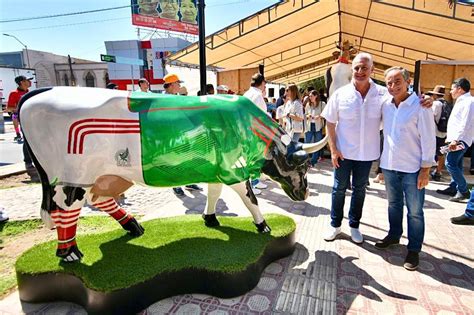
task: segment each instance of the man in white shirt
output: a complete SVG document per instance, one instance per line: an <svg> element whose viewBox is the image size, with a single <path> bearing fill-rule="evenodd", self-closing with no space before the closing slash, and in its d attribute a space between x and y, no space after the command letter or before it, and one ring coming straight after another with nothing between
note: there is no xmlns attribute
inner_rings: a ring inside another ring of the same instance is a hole
<svg viewBox="0 0 474 315"><path fill-rule="evenodd" d="M266 92L266 82L264 77L261 73L257 73L252 76L249 90L246 91L243 96L247 97L250 100L256 105L263 111L267 114L267 105L264 99L264 95ZM258 179L252 179L251 182L254 194L257 195L261 194L260 189L265 189L269 187Z"/></svg>
<svg viewBox="0 0 474 315"><path fill-rule="evenodd" d="M331 157L334 168L334 184L332 192L331 225L323 238L327 241L333 241L341 231L346 190L349 184L349 179L352 172L352 195L349 213L349 225L351 229L351 238L356 243L363 243L363 237L359 230L359 226L365 197L365 192L371 166L373 161L378 159L380 155L380 140L381 108L383 101L386 97L386 89L377 85L369 79L374 69L372 55L365 53L359 53L352 62L352 82L336 90L331 96L321 115L327 122L327 132L329 136L329 146L331 150Z"/></svg>
<svg viewBox="0 0 474 315"><path fill-rule="evenodd" d="M363 236L359 230L359 226L365 197L365 192L371 166L373 161L380 157L380 127L382 116L381 108L384 100L390 96L385 88L374 83L370 78L374 68L372 57L369 53L359 53L352 62L352 82L340 88L332 94L321 116L327 120L327 132L329 136L329 146L331 150L331 158L334 169L334 184L332 192L331 219L331 225L324 236L325 241L332 241L340 234L345 200L345 193L349 183L349 179L352 172L352 195L349 213L349 225L351 229L351 239L356 243L363 243ZM432 107L432 100L428 98L420 101L423 107Z"/></svg>
<svg viewBox="0 0 474 315"><path fill-rule="evenodd" d="M249 99L262 110L266 113L267 111L267 105L264 99L264 95L266 91L266 82L264 77L261 73L257 73L252 76L249 90L246 91L243 96L247 97Z"/></svg>
<svg viewBox="0 0 474 315"><path fill-rule="evenodd" d="M452 84L450 93L455 103L448 121L446 142L449 144L449 151L446 157L446 167L452 178L449 187L444 190L437 190L437 193L454 196L448 200L456 202L467 201L470 196L463 173L463 160L464 154L473 141L474 115L474 105L473 98L470 94L471 83L465 78L458 78Z"/></svg>
<svg viewBox="0 0 474 315"><path fill-rule="evenodd" d="M385 79L388 91L394 98L385 100L382 106L384 141L380 165L384 175L388 200L388 211L390 228L387 236L382 240L376 241L375 248L383 249L398 243L403 233L403 211L405 199L408 212L408 253L405 260L404 266L408 271L417 269L419 262L419 254L423 243L425 227L423 209L425 192L424 187L428 184L430 169L435 163L434 158L436 149L435 126L433 111L420 105L419 98L415 93L409 94L408 89L410 83L409 72L401 67L393 67L385 71Z"/></svg>
<svg viewBox="0 0 474 315"><path fill-rule="evenodd" d="M138 80L139 91L146 93L152 93L149 89L149 83L147 79L143 78L142 78Z"/></svg>

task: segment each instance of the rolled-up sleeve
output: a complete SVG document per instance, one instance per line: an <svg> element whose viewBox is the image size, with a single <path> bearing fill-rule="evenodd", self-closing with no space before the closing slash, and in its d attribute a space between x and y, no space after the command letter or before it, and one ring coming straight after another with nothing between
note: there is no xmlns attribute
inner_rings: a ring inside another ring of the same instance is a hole
<svg viewBox="0 0 474 315"><path fill-rule="evenodd" d="M334 93L330 98L321 115L327 121L331 123L336 123L338 120L338 112L337 93Z"/></svg>
<svg viewBox="0 0 474 315"><path fill-rule="evenodd" d="M423 108L419 110L418 125L418 129L420 136L422 156L421 167L423 168L430 167L435 165L434 157L436 152L436 135L435 130L436 126L434 121L434 117L432 109Z"/></svg>

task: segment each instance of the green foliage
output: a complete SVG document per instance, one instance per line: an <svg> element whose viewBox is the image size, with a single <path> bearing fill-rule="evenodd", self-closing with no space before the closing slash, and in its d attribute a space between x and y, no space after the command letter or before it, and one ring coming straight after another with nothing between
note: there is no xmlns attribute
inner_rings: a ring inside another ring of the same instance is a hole
<svg viewBox="0 0 474 315"><path fill-rule="evenodd" d="M325 90L325 81L324 77L320 77L318 78L312 79L312 80L301 83L298 87L303 89L305 90L309 87L314 87L315 91L319 91L319 89L324 88Z"/></svg>
<svg viewBox="0 0 474 315"><path fill-rule="evenodd" d="M0 223L0 238L3 240L4 237L10 237L18 235L38 229L40 229L44 226L41 219L32 219L30 220L25 220L17 221L11 220L6 222ZM98 215L96 216L81 217L78 224L78 228L88 232L92 232L97 229L104 231L104 229L111 229L117 227L117 223L107 215Z"/></svg>
<svg viewBox="0 0 474 315"><path fill-rule="evenodd" d="M33 220L15 221L11 220L0 224L0 249L4 244L21 240L21 235L37 230L42 229L44 226L40 219L31 219ZM118 227L118 223L107 215L100 215L94 216L80 217L78 224L78 234L95 233L109 231ZM16 279L14 267L15 258L7 255L2 255L0 251L0 297L1 297L8 293L16 284ZM49 231L55 235L56 231Z"/></svg>
<svg viewBox="0 0 474 315"><path fill-rule="evenodd" d="M121 229L93 235L78 236L79 249L86 255L81 262L72 264L60 263L55 254L57 242L49 242L38 245L24 253L16 262L17 273L36 274L55 272L63 272L78 276L89 288L105 292L127 287L151 278L157 274L191 268L204 269L232 273L241 271L259 259L268 243L275 238L287 236L295 230L296 226L292 218L280 215L272 214L265 217L272 230L271 234L260 234L256 231L251 218L219 217L220 227L206 228L201 217L197 215L182 216L155 220L144 222L145 234L137 238L132 238Z"/></svg>
<svg viewBox="0 0 474 315"><path fill-rule="evenodd" d="M7 275L2 275L2 277L0 279L0 297L7 293L12 288L16 285L16 278L14 273L11 273Z"/></svg>
<svg viewBox="0 0 474 315"><path fill-rule="evenodd" d="M13 221L11 220L6 222L0 223L0 236L1 238L9 236L13 236L17 235L41 228L44 225L40 219L32 219L34 220Z"/></svg>

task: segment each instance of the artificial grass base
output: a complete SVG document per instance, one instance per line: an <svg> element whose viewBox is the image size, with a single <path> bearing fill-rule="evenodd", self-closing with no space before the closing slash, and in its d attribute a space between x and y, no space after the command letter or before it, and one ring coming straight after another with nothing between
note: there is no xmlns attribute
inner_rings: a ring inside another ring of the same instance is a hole
<svg viewBox="0 0 474 315"><path fill-rule="evenodd" d="M16 267L20 299L26 302L68 301L83 305L89 313L129 313L138 312L161 299L178 294L193 293L203 293L225 298L241 295L255 287L264 268L273 261L293 253L295 241L294 234L296 226L292 218L280 215L272 214L264 217L273 231L269 234L260 234L256 231L251 218L229 217L218 217L222 226L214 228L206 228L200 216L182 216L149 221L142 223L146 230L144 235L138 238L130 237L121 229L99 234L78 236L78 246L85 256L81 262L72 264L60 263L55 254L56 241L38 245L24 253L17 261Z"/></svg>

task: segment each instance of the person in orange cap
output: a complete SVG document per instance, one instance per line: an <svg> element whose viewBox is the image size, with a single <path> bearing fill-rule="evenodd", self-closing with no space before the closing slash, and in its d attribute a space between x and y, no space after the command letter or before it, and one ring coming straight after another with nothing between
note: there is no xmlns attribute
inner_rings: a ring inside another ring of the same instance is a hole
<svg viewBox="0 0 474 315"><path fill-rule="evenodd" d="M166 74L163 79L165 83L164 84L165 93L163 94L170 94L175 95L179 93L181 87L181 83L183 83L176 74ZM173 187L173 190L175 194L179 197L184 197L185 195L183 189L180 187ZM188 190L201 191L204 190L199 186L195 184L190 184L192 185L187 185L184 187Z"/></svg>
<svg viewBox="0 0 474 315"><path fill-rule="evenodd" d="M164 76L163 81L164 79L164 84L165 94L171 94L175 95L178 94L181 86L181 83L183 83L176 74L168 74Z"/></svg>

